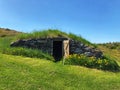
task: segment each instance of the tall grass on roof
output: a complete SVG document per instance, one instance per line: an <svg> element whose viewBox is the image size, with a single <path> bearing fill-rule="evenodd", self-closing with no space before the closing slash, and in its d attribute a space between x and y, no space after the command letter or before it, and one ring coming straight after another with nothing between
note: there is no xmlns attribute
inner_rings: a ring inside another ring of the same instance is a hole
<svg viewBox="0 0 120 90"><path fill-rule="evenodd" d="M49 29L48 30L36 31L34 31L30 33L26 33L22 34L17 37L19 39L24 39L37 38L47 38L60 37L67 37L67 34L58 30L54 29L56 30Z"/></svg>
<svg viewBox="0 0 120 90"><path fill-rule="evenodd" d="M93 44L81 36L78 36L72 33L69 33L69 34L56 29L51 30L53 29L47 29L49 30L35 31L34 31L30 33L25 33L18 36L17 39L25 39L38 38L48 38L61 37L69 38L73 39L77 41L79 41L87 45L95 47L97 46L94 44Z"/></svg>

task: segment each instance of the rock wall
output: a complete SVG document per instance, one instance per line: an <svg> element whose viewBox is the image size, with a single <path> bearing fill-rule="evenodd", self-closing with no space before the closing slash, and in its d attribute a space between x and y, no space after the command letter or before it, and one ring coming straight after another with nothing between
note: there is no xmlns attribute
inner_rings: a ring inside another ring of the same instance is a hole
<svg viewBox="0 0 120 90"><path fill-rule="evenodd" d="M54 39L50 38L46 38L48 39L35 39L23 40L19 40L15 42L11 43L11 46L18 47L19 45L19 47L34 48L32 49L36 48L35 49L43 50L41 51L51 54L49 55L53 55L53 43ZM92 48L88 46L87 46L82 43L81 42L70 39L69 42L69 53L72 54L84 54L89 57L94 56L97 58L102 58L103 57L103 53L101 51L94 48Z"/></svg>
<svg viewBox="0 0 120 90"><path fill-rule="evenodd" d="M27 48L38 49L44 52L48 53L52 55L53 49L52 50L53 46L52 43L53 45L53 40L51 39L29 39L27 40L19 40L15 42L12 42L10 46L15 47L23 47Z"/></svg>
<svg viewBox="0 0 120 90"><path fill-rule="evenodd" d="M87 46L82 43L78 41L72 40L70 40L70 54L84 54L89 57L93 56L97 58L102 58L103 57L103 53L101 51L94 48L92 48L88 46Z"/></svg>

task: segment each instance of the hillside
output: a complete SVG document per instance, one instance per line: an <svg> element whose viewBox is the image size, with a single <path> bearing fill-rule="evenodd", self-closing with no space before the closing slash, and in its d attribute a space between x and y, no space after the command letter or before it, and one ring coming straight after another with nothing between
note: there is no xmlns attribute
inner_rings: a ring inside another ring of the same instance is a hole
<svg viewBox="0 0 120 90"><path fill-rule="evenodd" d="M0 54L0 78L1 76L0 83L0 90L102 90L120 90L120 73L116 73L101 71L94 69L90 69L83 67L77 66L63 65L59 63L53 63L53 62L41 59L31 58L10 55Z"/></svg>
<svg viewBox="0 0 120 90"><path fill-rule="evenodd" d="M99 45L98 47L106 56L110 57L115 60L120 64L120 50L118 49L111 49L108 47L105 46L107 45Z"/></svg>
<svg viewBox="0 0 120 90"><path fill-rule="evenodd" d="M95 47L96 45L91 43L85 39L80 36L75 35L70 33L69 34L56 30L50 30L46 31L42 31L29 33L23 33L19 35L17 33L15 37L7 37L0 38L0 90L120 90L120 72L114 72L102 70L100 70L93 68L87 68L84 66L76 65L78 64L68 65L64 64L64 60L63 60L59 62L53 62L53 57L36 49L31 49L19 47L10 47L10 43L19 39L24 39L37 38L44 37L48 38L53 37L69 37L75 40L80 41L87 45L91 47ZM102 50L105 56L108 57L107 61L111 61L113 60L117 62L120 66L120 61L119 56L120 58L120 53L118 49L110 49L103 45L97 45L97 47L95 48ZM95 57L87 58L83 56L81 57L77 57L82 59L79 60L82 61L88 61L88 63L93 64L91 61L93 61ZM106 66L110 62L106 62L106 59L96 59L98 62L103 60L102 64L101 62L95 63L95 65L100 65L98 66L104 65L104 60ZM114 66L110 66L110 68L114 68ZM72 59L74 60L78 61L76 59ZM84 63L86 66L86 62ZM72 55L75 56L77 55Z"/></svg>
<svg viewBox="0 0 120 90"><path fill-rule="evenodd" d="M29 33L24 33L12 38L1 38L0 49L1 52L5 54L16 55L30 57L35 58L39 58L46 59L54 61L61 61L63 58L65 54L68 58L65 59L65 64L73 65L86 66L84 67L95 68L104 70L115 71L119 71L119 65L116 63L117 62L104 54L96 47L97 45L90 42L82 37L71 33L66 33L58 30L54 30L48 29L50 30L36 31ZM69 41L69 42L67 45L63 45L63 42L65 41L56 41L55 37L60 40L61 38L64 39L64 37L70 38ZM69 48L66 49L66 46L68 46L69 44ZM17 42L13 42L13 41L15 41ZM10 44L12 42L14 43ZM58 48L59 46L59 50Z"/></svg>
<svg viewBox="0 0 120 90"><path fill-rule="evenodd" d="M21 33L22 32L20 32L6 28L0 28L0 37L13 36L15 36Z"/></svg>
<svg viewBox="0 0 120 90"><path fill-rule="evenodd" d="M98 48L106 55L114 59L120 63L120 42L112 42L108 43L98 44Z"/></svg>
<svg viewBox="0 0 120 90"><path fill-rule="evenodd" d="M116 50L114 49L119 50L120 50L120 42L112 42L108 43L98 44L112 50Z"/></svg>

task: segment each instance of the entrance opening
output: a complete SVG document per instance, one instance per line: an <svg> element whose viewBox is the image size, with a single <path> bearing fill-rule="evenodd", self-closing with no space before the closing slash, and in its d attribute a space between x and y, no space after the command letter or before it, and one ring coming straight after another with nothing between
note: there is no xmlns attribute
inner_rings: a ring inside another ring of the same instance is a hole
<svg viewBox="0 0 120 90"><path fill-rule="evenodd" d="M53 56L56 61L59 61L62 57L62 41L53 41Z"/></svg>

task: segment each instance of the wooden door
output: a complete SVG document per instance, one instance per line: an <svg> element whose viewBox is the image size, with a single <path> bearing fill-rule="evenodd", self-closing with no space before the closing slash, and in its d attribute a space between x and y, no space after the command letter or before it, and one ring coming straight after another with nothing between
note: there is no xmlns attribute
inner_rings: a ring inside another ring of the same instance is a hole
<svg viewBox="0 0 120 90"><path fill-rule="evenodd" d="M69 54L69 40L64 40L63 43L63 55L65 59Z"/></svg>

